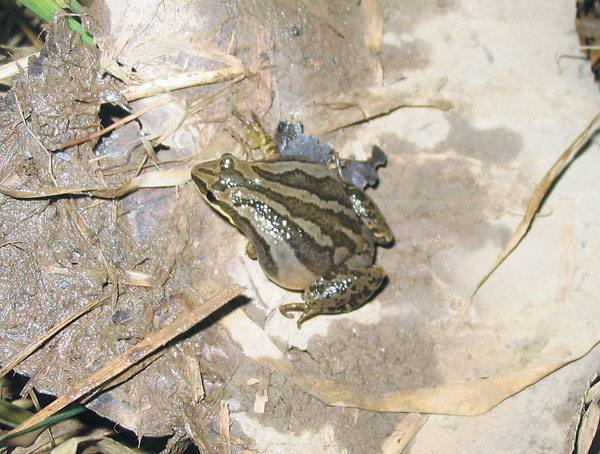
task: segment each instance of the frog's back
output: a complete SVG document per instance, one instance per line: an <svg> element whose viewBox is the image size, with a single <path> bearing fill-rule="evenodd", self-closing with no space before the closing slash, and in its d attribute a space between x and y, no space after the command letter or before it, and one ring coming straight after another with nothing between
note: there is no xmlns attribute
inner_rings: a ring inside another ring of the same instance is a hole
<svg viewBox="0 0 600 454"><path fill-rule="evenodd" d="M258 261L267 275L281 286L292 289L303 289L317 278L334 270L351 258L355 261L357 256L365 263L372 263L372 243L365 237L364 226L356 214L342 182L330 169L320 164L295 161L256 161L247 163L246 175L252 175L252 184L243 189L245 202L238 204L236 224L254 245Z"/></svg>

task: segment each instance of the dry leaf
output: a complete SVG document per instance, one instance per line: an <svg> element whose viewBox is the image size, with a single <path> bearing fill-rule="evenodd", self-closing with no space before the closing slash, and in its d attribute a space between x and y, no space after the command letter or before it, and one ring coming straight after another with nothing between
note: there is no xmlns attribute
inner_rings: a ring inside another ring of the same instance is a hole
<svg viewBox="0 0 600 454"><path fill-rule="evenodd" d="M589 451L594 440L600 418L600 405L595 401L591 401L587 410L583 415L577 436L577 454L588 454Z"/></svg>
<svg viewBox="0 0 600 454"><path fill-rule="evenodd" d="M491 268L477 285L467 303L468 305L476 293L492 274L516 247L521 241L528 231L532 221L548 191L556 179L567 165L573 159L595 131L598 121L600 118L600 113L598 113L586 128L567 149L563 153L539 182L529 200L525 215Z"/></svg>
<svg viewBox="0 0 600 454"><path fill-rule="evenodd" d="M585 401L586 405L593 401L599 402L600 400L600 382L598 382L591 386L591 387L586 394Z"/></svg>
<svg viewBox="0 0 600 454"><path fill-rule="evenodd" d="M589 349L582 354L557 363L533 367L514 372L461 383L442 384L438 386L404 390L384 394L370 393L362 389L356 389L346 383L318 374L295 369L292 363L277 347L265 332L240 309L236 309L222 318L220 322L232 338L243 350L245 355L255 361L280 373L301 389L328 405L344 407L353 407L375 411L394 412L407 412L458 415L476 415L485 413L507 398L530 386L556 370L586 355Z"/></svg>
<svg viewBox="0 0 600 454"><path fill-rule="evenodd" d="M111 431L106 431L99 434L86 435L86 436L73 437L51 450L51 454L76 454L79 446L79 444L91 441L95 441L100 439L106 437L112 433Z"/></svg>

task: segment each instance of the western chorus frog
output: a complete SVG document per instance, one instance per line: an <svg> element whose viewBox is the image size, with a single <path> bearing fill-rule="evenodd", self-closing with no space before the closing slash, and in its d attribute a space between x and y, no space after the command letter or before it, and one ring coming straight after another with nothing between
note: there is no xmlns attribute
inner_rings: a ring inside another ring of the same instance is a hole
<svg viewBox="0 0 600 454"><path fill-rule="evenodd" d="M273 140L263 129L255 116L251 122L234 111L234 115L240 119L251 141L262 149L265 157L259 160L247 161L226 153L218 159L195 165L190 175L203 196L212 207L222 214L248 238L247 252L251 259L257 259L265 274L273 281L284 288L303 291L303 303L286 304L280 307L281 314L290 317L289 311L301 311L297 325L318 314L332 314L348 312L364 304L381 285L385 277L383 267L373 264L375 245L393 242L393 235L378 207L364 191L348 182L343 176L339 166L337 174L325 165L297 160L281 160L277 146Z"/></svg>

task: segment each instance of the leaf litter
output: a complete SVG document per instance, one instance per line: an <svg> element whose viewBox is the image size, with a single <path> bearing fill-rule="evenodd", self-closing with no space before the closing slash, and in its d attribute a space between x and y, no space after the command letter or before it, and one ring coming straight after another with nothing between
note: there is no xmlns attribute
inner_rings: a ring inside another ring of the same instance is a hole
<svg viewBox="0 0 600 454"><path fill-rule="evenodd" d="M236 322L227 330L248 356L272 369L280 372L298 386L328 404L361 408L379 411L390 411L453 414L479 414L488 410L501 401L574 359L501 376L485 378L474 382L443 385L429 388L421 388L380 396L373 395L347 387L342 383L325 379L314 374L298 371L258 325L253 326L253 321L241 319L243 312L233 311L220 322L227 327L228 316ZM12 197L27 199L44 198L71 195L88 195L100 198L117 199L142 188L151 188L179 186L189 180L189 167L144 173L128 180L113 189L89 186L54 188L50 187L21 191L3 188L1 192ZM579 139L565 152L540 183L532 196L525 216L519 227L497 260L493 268L481 281L474 293L523 238L548 189L579 149L580 144L587 139L595 122L596 117ZM315 107L335 109L341 106L349 112L355 110L350 119L336 119L337 123L326 124L325 131L332 131L389 113L401 107L409 104L399 98L391 98L385 92L379 98L373 97L374 105L383 100L388 102L373 112L366 108L353 97L348 100L333 100L327 105L311 104ZM142 281L149 284L148 280L152 273L132 271L143 277ZM424 107L448 108L446 104L422 103ZM119 278L114 275L109 279L113 286L119 285ZM52 167L48 168L47 176L53 177ZM222 431L222 436L230 436Z"/></svg>

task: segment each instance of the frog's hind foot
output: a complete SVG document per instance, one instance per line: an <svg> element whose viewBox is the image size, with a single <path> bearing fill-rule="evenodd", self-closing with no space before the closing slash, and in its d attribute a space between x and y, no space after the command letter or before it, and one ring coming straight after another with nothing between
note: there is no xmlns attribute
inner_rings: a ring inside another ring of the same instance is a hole
<svg viewBox="0 0 600 454"><path fill-rule="evenodd" d="M302 303L292 303L290 304L286 304L279 307L280 313L284 316L288 318L292 318L294 317L290 312L294 311L298 311L303 312L307 308L306 304Z"/></svg>
<svg viewBox="0 0 600 454"><path fill-rule="evenodd" d="M298 329L300 329L302 324L307 320L319 314L320 311L310 307L305 303L291 303L280 306L279 310L282 315L288 318L293 318L293 315L289 312L297 311L302 313L297 322Z"/></svg>
<svg viewBox="0 0 600 454"><path fill-rule="evenodd" d="M267 133L262 126L257 115L253 111L251 114L252 120L249 120L236 110L232 110L232 115L236 117L241 123L248 141L248 144L242 143L251 149L260 149L265 160L277 160L280 156L280 152L278 147L272 136ZM236 137L230 130L229 132Z"/></svg>

